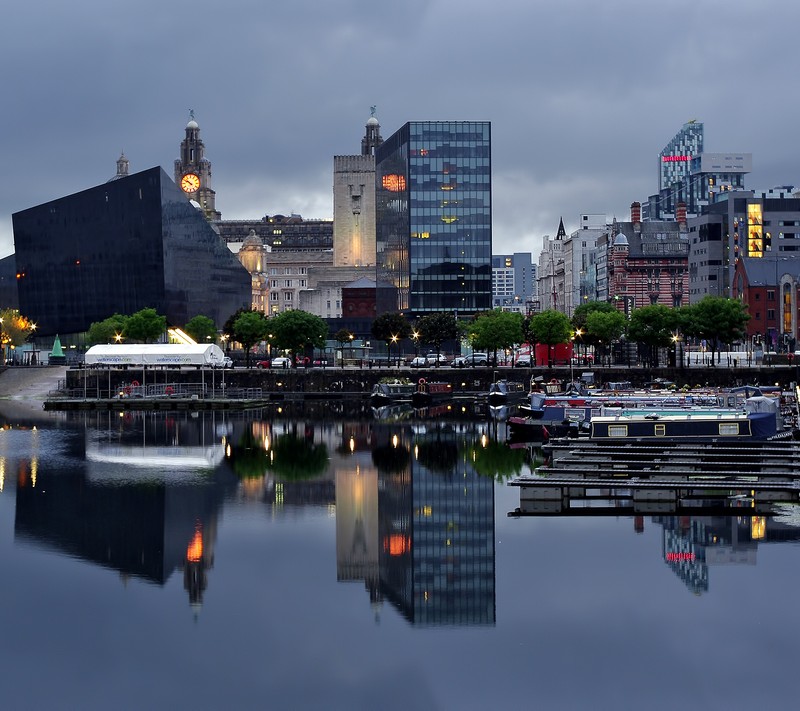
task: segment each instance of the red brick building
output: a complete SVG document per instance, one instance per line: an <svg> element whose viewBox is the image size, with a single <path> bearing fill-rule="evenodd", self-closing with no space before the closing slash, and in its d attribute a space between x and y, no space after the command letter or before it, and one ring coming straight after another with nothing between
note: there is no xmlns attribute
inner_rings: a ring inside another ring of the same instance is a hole
<svg viewBox="0 0 800 711"><path fill-rule="evenodd" d="M742 301L751 317L746 326L748 338L754 343L763 342L765 350L786 351L794 352L798 337L798 323L797 312L800 281L800 257L765 256L760 258L742 257L736 263L732 287L732 296Z"/></svg>

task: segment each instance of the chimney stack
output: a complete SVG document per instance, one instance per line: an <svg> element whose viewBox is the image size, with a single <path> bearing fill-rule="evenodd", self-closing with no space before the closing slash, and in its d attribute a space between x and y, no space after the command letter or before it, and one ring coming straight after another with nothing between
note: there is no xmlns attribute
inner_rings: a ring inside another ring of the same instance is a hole
<svg viewBox="0 0 800 711"><path fill-rule="evenodd" d="M638 201L631 203L631 221L635 232L639 232L641 228L641 205Z"/></svg>

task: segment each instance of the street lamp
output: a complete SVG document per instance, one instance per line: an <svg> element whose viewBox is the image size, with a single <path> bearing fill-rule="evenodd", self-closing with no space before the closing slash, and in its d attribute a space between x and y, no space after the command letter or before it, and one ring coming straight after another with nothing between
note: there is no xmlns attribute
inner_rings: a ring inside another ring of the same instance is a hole
<svg viewBox="0 0 800 711"><path fill-rule="evenodd" d="M391 342L395 344L397 344L398 339L398 335L392 335L391 338ZM389 352L389 366L391 366L391 355ZM398 361L399 359L399 352L397 355Z"/></svg>
<svg viewBox="0 0 800 711"><path fill-rule="evenodd" d="M415 352L415 357L419 357L419 337L420 335L418 331L412 329L412 338L414 342Z"/></svg>

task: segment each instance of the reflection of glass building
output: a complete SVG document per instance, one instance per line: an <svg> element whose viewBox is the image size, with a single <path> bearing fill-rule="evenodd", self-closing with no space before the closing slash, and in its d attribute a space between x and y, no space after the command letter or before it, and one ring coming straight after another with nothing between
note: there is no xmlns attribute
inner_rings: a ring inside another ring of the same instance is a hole
<svg viewBox="0 0 800 711"><path fill-rule="evenodd" d="M448 311L470 313L491 308L492 296L491 254L492 250L491 211L491 134L489 122L409 122L376 149L377 233L377 313L401 311L409 315Z"/></svg>
<svg viewBox="0 0 800 711"><path fill-rule="evenodd" d="M37 323L37 335L73 334L85 331L93 323L117 313L130 314L149 306L166 315L170 324L181 325L199 313L211 317L219 328L238 308L250 306L251 277L190 201L160 168L156 167L13 214L20 310Z"/></svg>
<svg viewBox="0 0 800 711"><path fill-rule="evenodd" d="M414 443L414 454L405 469L380 470L379 497L380 562L381 591L414 625L482 625L495 623L494 480L477 474L464 455L463 443L438 430ZM397 446L402 451L407 445L401 441Z"/></svg>

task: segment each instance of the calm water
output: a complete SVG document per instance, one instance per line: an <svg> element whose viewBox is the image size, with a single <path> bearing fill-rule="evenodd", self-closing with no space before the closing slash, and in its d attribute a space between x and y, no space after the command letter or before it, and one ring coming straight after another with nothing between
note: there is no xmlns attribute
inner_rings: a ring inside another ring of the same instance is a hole
<svg viewBox="0 0 800 711"><path fill-rule="evenodd" d="M6 417L0 436L0 709L528 709L727 709L796 707L799 642L800 516L784 508L776 519L603 516L508 517L519 504L519 491L503 482L535 464L535 450L508 448L502 427L469 413L393 421L339 416L320 405L314 413L268 411L255 416L166 414Z"/></svg>

